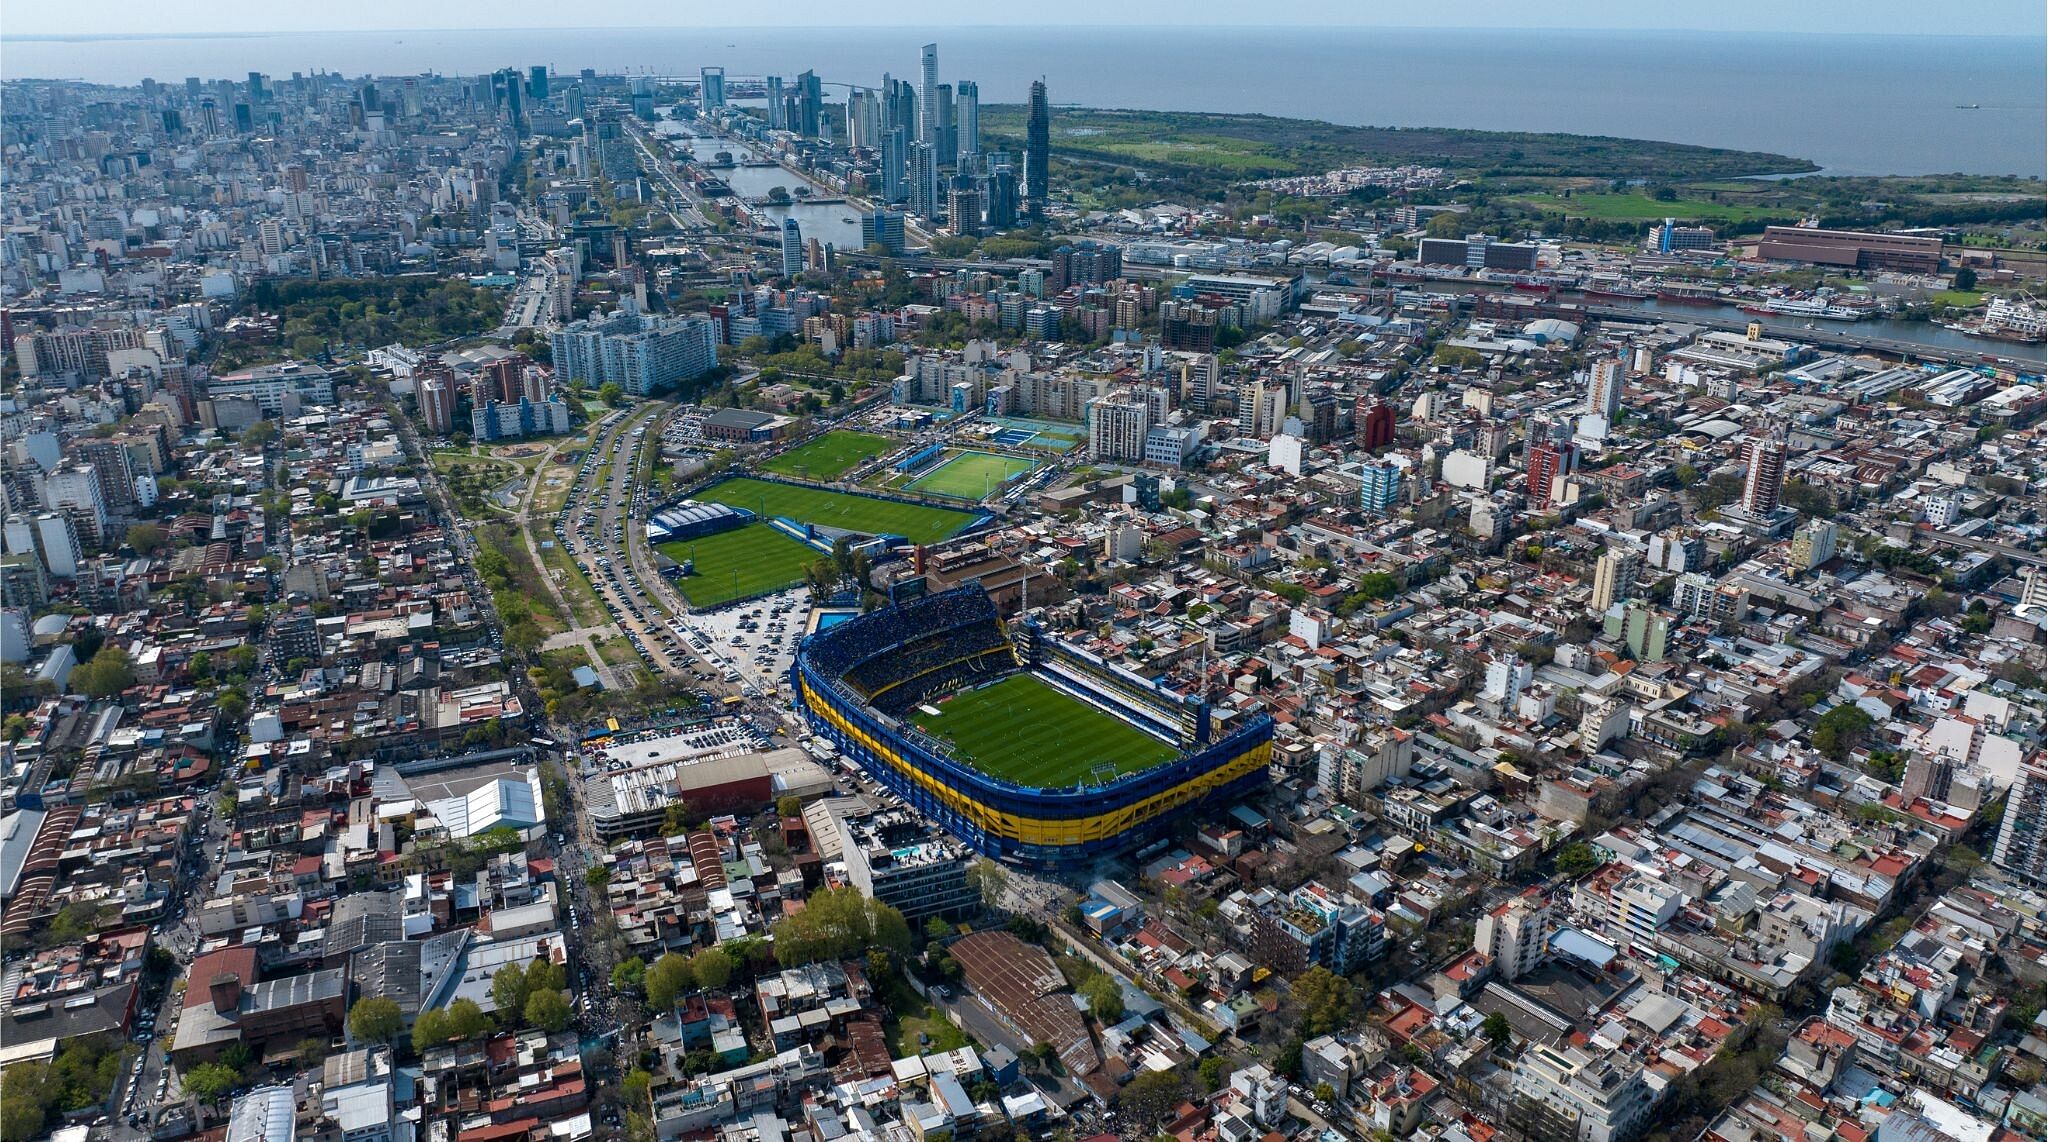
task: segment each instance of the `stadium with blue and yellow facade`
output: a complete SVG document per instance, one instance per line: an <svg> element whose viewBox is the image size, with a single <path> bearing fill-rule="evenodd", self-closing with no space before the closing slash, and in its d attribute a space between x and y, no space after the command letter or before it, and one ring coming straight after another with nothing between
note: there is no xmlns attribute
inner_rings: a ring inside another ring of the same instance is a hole
<svg viewBox="0 0 2048 1142"><path fill-rule="evenodd" d="M974 584L899 603L807 636L799 646L790 673L796 702L808 724L887 788L985 854L1028 866L1057 869L1120 854L1163 834L1174 821L1203 808L1233 803L1267 783L1273 725L1263 714L1223 720L1199 697L1184 695L1052 636L1036 621L1007 626L986 593Z"/></svg>

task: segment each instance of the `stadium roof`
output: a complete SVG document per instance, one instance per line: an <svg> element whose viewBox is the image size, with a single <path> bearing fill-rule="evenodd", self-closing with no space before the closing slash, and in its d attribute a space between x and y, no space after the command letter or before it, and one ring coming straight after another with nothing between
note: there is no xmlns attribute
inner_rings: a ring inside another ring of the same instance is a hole
<svg viewBox="0 0 2048 1142"><path fill-rule="evenodd" d="M751 518L751 512L723 504L685 501L679 505L654 513L650 520L675 530L698 523L725 518Z"/></svg>

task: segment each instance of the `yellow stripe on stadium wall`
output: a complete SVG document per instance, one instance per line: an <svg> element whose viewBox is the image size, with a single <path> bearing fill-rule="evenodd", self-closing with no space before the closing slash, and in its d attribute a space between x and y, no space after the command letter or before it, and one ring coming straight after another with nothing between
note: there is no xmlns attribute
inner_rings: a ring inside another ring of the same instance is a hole
<svg viewBox="0 0 2048 1142"><path fill-rule="evenodd" d="M1111 837L1197 799L1270 764L1271 740L1263 741L1224 764L1197 775L1169 789L1108 812L1087 817L1052 819L1022 816L990 807L926 772L906 763L899 752L852 722L802 678L799 683L806 707L904 776L918 784L946 806L987 833L1026 844L1043 845L1081 844Z"/></svg>

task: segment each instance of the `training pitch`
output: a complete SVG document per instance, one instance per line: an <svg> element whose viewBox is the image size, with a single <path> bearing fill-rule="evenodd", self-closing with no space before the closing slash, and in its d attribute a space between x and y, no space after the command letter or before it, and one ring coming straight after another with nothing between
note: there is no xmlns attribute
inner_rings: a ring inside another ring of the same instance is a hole
<svg viewBox="0 0 2048 1142"><path fill-rule="evenodd" d="M913 543L930 543L950 537L977 518L972 512L898 502L748 478L737 478L714 485L696 494L694 499L731 505L752 511L764 519L780 516L804 523L868 533L904 535Z"/></svg>
<svg viewBox="0 0 2048 1142"><path fill-rule="evenodd" d="M695 573L675 580L677 586L693 607L704 608L773 591L803 580L803 567L824 557L821 552L793 539L765 523L757 522L740 528L694 539L673 541L659 545L658 550L678 563L695 560Z"/></svg>
<svg viewBox="0 0 2048 1142"><path fill-rule="evenodd" d="M962 451L911 482L905 488L925 494L974 501L1000 489L1011 479L1031 471L1034 465L1031 461L978 451Z"/></svg>
<svg viewBox="0 0 2048 1142"><path fill-rule="evenodd" d="M816 480L833 480L865 460L885 452L895 444L888 437L851 431L833 431L765 462L758 466L763 470L785 475Z"/></svg>
<svg viewBox="0 0 2048 1142"><path fill-rule="evenodd" d="M1100 766L1118 776L1160 764L1177 756L1172 746L1057 690L1032 674L1018 673L985 688L960 693L937 705L937 717L916 708L911 717L922 730L951 744L956 758L994 777L1027 786L1058 788L1096 779Z"/></svg>

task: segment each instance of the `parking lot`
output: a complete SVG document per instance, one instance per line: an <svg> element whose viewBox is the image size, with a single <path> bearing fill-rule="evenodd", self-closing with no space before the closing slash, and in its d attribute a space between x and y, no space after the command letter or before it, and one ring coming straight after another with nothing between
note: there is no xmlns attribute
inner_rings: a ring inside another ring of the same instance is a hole
<svg viewBox="0 0 2048 1142"><path fill-rule="evenodd" d="M692 647L717 655L722 664L740 674L742 680L761 693L779 686L790 668L794 649L805 628L812 605L808 589L798 588L712 612L691 614L678 620L686 635L694 631L702 640L691 640Z"/></svg>

